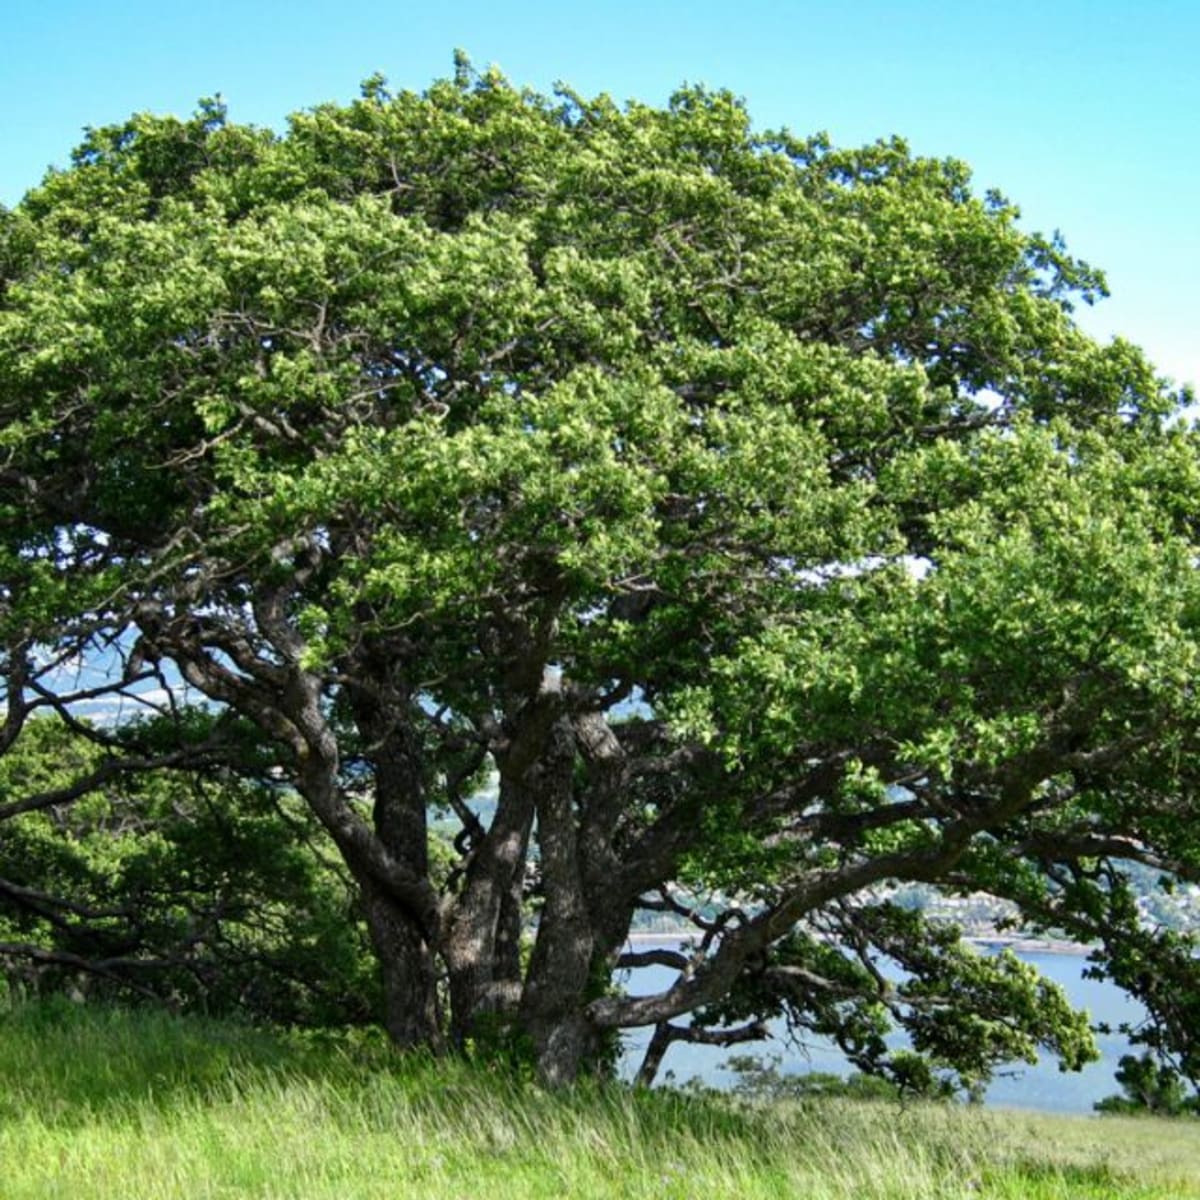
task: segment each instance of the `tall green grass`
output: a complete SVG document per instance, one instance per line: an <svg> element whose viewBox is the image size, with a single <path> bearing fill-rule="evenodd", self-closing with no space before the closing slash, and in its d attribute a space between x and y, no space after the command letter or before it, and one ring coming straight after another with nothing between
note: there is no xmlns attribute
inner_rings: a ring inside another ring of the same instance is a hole
<svg viewBox="0 0 1200 1200"><path fill-rule="evenodd" d="M268 1197L313 1200L485 1198L653 1197L657 1200L778 1197L849 1200L1001 1197L1046 1200L1200 1197L1200 1124L1120 1119L1065 1119L936 1107L832 1102L764 1110L713 1098L590 1085L555 1094L469 1064L397 1056L372 1038L323 1039L251 1030L233 1024L56 1004L18 1007L0 1015L0 1196L2 1200Z"/></svg>

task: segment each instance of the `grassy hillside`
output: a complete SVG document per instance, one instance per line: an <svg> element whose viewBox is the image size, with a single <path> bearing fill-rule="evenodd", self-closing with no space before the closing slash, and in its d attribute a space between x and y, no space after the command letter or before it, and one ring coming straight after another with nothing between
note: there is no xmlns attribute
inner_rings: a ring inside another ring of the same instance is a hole
<svg viewBox="0 0 1200 1200"><path fill-rule="evenodd" d="M787 1111L740 1108L721 1100L589 1086L555 1096L473 1066L398 1059L374 1042L302 1038L156 1014L85 1010L65 1004L0 1012L0 1194L3 1200L121 1198L293 1197L305 1200L582 1197L651 1197L661 1200L797 1196L812 1200L891 1198L1170 1198L1200 1196L1200 1124L1122 1119L1070 1119L941 1108L823 1102Z"/></svg>

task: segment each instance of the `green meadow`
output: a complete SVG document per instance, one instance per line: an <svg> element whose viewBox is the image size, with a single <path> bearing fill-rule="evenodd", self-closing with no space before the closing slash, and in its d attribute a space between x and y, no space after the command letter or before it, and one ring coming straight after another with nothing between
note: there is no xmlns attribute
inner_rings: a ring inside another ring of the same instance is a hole
<svg viewBox="0 0 1200 1200"><path fill-rule="evenodd" d="M314 1038L163 1014L57 1005L16 1007L0 1015L0 1193L4 1200L123 1198L149 1200L254 1197L308 1200L579 1197L714 1198L798 1197L825 1200L975 1197L1177 1199L1200 1195L1200 1122L1105 1118L1083 1119L939 1106L831 1101L765 1108L716 1097L591 1085L553 1093L480 1065L397 1056L369 1037Z"/></svg>

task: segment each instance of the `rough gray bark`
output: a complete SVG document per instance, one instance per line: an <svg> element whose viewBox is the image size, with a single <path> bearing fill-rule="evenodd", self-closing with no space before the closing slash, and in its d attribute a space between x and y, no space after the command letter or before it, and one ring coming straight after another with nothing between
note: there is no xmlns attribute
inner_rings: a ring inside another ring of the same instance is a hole
<svg viewBox="0 0 1200 1200"><path fill-rule="evenodd" d="M520 784L503 778L497 810L487 834L471 849L462 887L447 920L443 947L449 974L452 1038L458 1045L477 1033L479 1017L496 1015L506 1019L515 1015L521 990L520 940L522 913L522 890L534 811L534 794Z"/></svg>
<svg viewBox="0 0 1200 1200"><path fill-rule="evenodd" d="M564 716L555 723L548 738L545 752L525 774L525 784L534 795L538 825L544 901L520 1010L521 1025L532 1041L541 1077L552 1086L572 1080L588 1052L593 1032L583 1012L595 946L595 932L585 898L571 783L575 764L575 738L569 721Z"/></svg>
<svg viewBox="0 0 1200 1200"><path fill-rule="evenodd" d="M361 880L364 913L380 968L384 1003L384 1024L389 1036L396 1045L403 1048L427 1047L437 1050L443 1046L442 1025L437 998L437 982L435 961L429 945L421 935L410 914L375 881L368 877Z"/></svg>
<svg viewBox="0 0 1200 1200"><path fill-rule="evenodd" d="M368 926L381 969L386 1027L396 1045L441 1047L443 1039L437 989L436 949L440 931L435 908L406 903L406 897L384 887L368 873L360 877ZM393 705L384 704L368 690L352 690L352 705L358 729L364 741L364 756L373 768L373 832L391 859L400 864L407 875L424 882L429 880L428 823L424 760L418 734L405 720L407 696L397 696Z"/></svg>

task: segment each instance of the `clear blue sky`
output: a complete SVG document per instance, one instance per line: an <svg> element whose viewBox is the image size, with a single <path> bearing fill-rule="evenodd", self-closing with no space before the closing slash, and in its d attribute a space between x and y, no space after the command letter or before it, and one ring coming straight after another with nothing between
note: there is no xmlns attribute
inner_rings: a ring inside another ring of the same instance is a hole
<svg viewBox="0 0 1200 1200"><path fill-rule="evenodd" d="M590 4L383 0L209 0L201 5L144 0L8 0L0 46L0 203L13 204L50 163L63 164L83 125L116 122L136 110L187 113L199 96L222 92L234 118L279 127L287 113L328 99L349 99L365 76L381 70L396 87L419 89L450 71L453 47L464 47L480 67L495 62L516 82L546 88L560 78L580 90L660 103L683 80L727 87L745 98L757 124L826 131L845 144L900 133L921 153L959 156L974 166L979 187L997 186L1021 205L1030 228L1063 230L1072 251L1107 270L1113 297L1080 318L1099 337L1121 333L1144 345L1164 373L1200 384L1200 0L851 0L784 3L779 0L619 0Z"/></svg>

